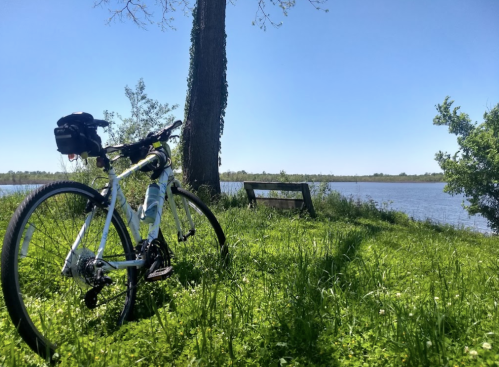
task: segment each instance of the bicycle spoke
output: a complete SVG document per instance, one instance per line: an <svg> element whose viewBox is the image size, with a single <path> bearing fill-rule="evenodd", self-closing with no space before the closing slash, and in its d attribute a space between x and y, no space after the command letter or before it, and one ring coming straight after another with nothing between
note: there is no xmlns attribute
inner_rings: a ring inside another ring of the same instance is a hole
<svg viewBox="0 0 499 367"><path fill-rule="evenodd" d="M76 336L62 325L74 324L78 333L93 332L98 328L103 332L120 324L129 316L135 298L136 268L130 268L109 273L113 283L104 287L97 298L109 307L99 307L99 313L85 305L84 294L94 287L98 278L91 265L97 251L106 221L107 213L105 209L97 207L90 221L84 210L87 202L99 196L88 187L77 183L55 183L40 188L29 198L30 204L23 207L27 209L16 220L25 224L21 234L6 236L17 241L6 245L14 248L12 262L1 270L12 274L11 279L18 279L15 291L6 295L6 304L15 324L24 329L22 335L33 349L42 354L55 344L60 345L71 340ZM103 256L118 261L133 259L133 248L126 228L117 213L113 213ZM62 275L61 271L79 234L81 234L78 250L71 257L71 277ZM17 228L15 224L8 227L10 232ZM25 319L30 319L31 323L19 323Z"/></svg>
<svg viewBox="0 0 499 367"><path fill-rule="evenodd" d="M138 288L148 281L171 275L169 249L163 243L176 244L178 239L176 221L181 223L183 242L177 245L180 254L179 259L189 277L212 271L220 264L221 253L225 246L225 236L216 218L206 205L191 193L172 185L173 171L167 164L160 176L159 184L170 182L173 198L179 210L179 218L166 215L162 224L166 223L166 240L162 235L151 241L148 255L154 265L161 264L156 272L146 279L147 269L143 270L141 278L137 281L138 268L134 265L125 269L112 268L111 263L136 260L135 251L128 230L119 213L129 214L126 203L118 200L117 207L108 208L109 196L104 197L92 188L78 182L62 181L48 184L33 191L18 209L6 232L1 268L5 302L10 315L20 334L33 350L50 362L58 347L64 344L75 345L83 333L104 334L130 318ZM179 120L156 134L150 135L139 143L118 148L123 156L139 160L148 159L148 169L157 163L166 164L170 161L160 142L168 140L173 129L182 125ZM69 126L87 135L93 117L80 112L76 117L71 115L59 120L56 136L60 152L69 151L73 142ZM147 237L146 225L142 224L133 235ZM94 266L97 254L108 264L103 267ZM117 182L115 171L106 164L111 182ZM143 157L134 150L149 147ZM89 153L91 157L104 152L98 149ZM106 126L106 121L93 120L99 126ZM159 298L164 300L168 298L163 289ZM154 155L149 155L151 144L156 151ZM143 289L149 295L151 290L148 286ZM187 208L180 199L186 199Z"/></svg>

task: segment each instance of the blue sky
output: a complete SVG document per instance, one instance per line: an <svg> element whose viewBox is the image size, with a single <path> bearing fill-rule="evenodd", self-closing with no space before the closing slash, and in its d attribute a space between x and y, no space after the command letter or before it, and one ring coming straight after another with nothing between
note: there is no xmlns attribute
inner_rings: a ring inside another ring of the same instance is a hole
<svg viewBox="0 0 499 367"><path fill-rule="evenodd" d="M239 0L234 5L228 4L226 21L229 95L222 146L222 171L274 172L360 175L380 172L418 174L441 171L433 158L438 150L457 151L455 139L445 128L432 125L436 105L449 95L476 121L482 122L482 113L499 102L499 0L328 0L328 13L318 12L307 1L302 0L284 17L277 8L267 7L275 21L284 21L280 29L268 27L266 32L251 24L257 9L255 0ZM128 116L130 108L124 93L125 85L133 87L142 76L149 97L180 106L174 114L182 120L189 60L191 16L175 13L174 30L163 32L154 24L144 31L130 22L106 24L107 7L93 8L92 0L66 1L0 0L0 171L61 171L61 156L56 150L53 130L59 117L75 111L86 111L101 119L105 108Z"/></svg>

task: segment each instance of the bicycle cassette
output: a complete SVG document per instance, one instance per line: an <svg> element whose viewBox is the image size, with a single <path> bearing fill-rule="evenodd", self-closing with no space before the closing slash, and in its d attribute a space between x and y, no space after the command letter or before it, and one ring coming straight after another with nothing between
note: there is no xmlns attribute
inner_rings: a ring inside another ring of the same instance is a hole
<svg viewBox="0 0 499 367"><path fill-rule="evenodd" d="M70 268L73 277L78 284L84 288L93 287L96 279L94 264L95 256L93 252L86 248L78 248L77 250L72 252L70 263L71 264Z"/></svg>

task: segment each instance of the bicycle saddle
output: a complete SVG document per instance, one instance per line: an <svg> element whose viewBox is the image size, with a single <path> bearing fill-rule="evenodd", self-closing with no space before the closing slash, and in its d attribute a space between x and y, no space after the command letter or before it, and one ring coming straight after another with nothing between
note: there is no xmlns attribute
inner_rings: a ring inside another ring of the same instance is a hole
<svg viewBox="0 0 499 367"><path fill-rule="evenodd" d="M66 124L71 125L85 125L89 127L95 127L99 126L101 127L105 127L109 126L109 122L102 120L94 119L92 115L88 113L82 112L76 112L61 118L57 121L57 125L60 127Z"/></svg>

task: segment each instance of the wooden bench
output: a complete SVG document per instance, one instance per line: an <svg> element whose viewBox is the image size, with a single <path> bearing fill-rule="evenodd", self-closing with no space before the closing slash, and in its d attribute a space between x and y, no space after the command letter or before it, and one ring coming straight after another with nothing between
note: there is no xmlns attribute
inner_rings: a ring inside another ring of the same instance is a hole
<svg viewBox="0 0 499 367"><path fill-rule="evenodd" d="M268 206L283 209L298 209L302 210L307 209L312 217L315 217L316 215L311 199L309 187L307 183L288 183L270 182L244 181L244 188L246 192L251 206L257 203L261 203ZM256 197L254 190L270 190L289 191L302 192L303 199L272 198L264 197Z"/></svg>

